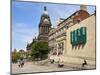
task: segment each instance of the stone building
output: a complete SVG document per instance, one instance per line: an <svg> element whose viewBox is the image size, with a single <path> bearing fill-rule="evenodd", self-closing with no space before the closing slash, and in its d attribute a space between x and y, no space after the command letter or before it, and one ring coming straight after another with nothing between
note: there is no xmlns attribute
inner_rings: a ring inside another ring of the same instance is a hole
<svg viewBox="0 0 100 75"><path fill-rule="evenodd" d="M65 61L68 63L82 64L84 61L85 60L86 60L89 66L93 66L95 67L96 62L95 64L96 58L95 56L96 52L96 48L95 43L96 45L96 41L95 34L96 36L95 27L96 29L95 23L96 25L95 20L95 16L97 15L93 14L91 15L85 19L78 23L77 23L74 25L70 27L65 31L67 32L66 35L67 35L66 38L67 39L66 42L66 51L65 49L63 57L60 57L64 59L62 60Z"/></svg>
<svg viewBox="0 0 100 75"><path fill-rule="evenodd" d="M59 60L66 62L64 63L67 63L82 64L84 61L84 59L87 60L88 64L94 66L95 66L95 14L90 15L87 11L87 10L86 6L82 5L80 6L80 10L77 11L67 18L61 22L57 25L57 28L53 28L50 30L49 37L49 46L52 48L50 56L51 57L56 61L60 61ZM91 48L88 47L92 46L91 47ZM53 31L51 30L54 29Z"/></svg>
<svg viewBox="0 0 100 75"><path fill-rule="evenodd" d="M32 41L32 42L27 44L26 49L29 54L31 53L33 43L35 43L37 41L36 36Z"/></svg>

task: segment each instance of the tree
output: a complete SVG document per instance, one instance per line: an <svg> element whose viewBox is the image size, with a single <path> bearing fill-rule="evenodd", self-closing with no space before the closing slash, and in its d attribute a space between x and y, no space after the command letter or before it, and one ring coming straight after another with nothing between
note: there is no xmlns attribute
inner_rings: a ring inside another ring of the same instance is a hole
<svg viewBox="0 0 100 75"><path fill-rule="evenodd" d="M19 52L16 52L12 53L12 62L15 62L16 63L18 59L22 58L21 57L21 54Z"/></svg>
<svg viewBox="0 0 100 75"><path fill-rule="evenodd" d="M46 59L50 50L47 42L42 41L38 41L32 45L32 50L31 55L34 60L36 60L36 59L38 60L41 59L39 60Z"/></svg>

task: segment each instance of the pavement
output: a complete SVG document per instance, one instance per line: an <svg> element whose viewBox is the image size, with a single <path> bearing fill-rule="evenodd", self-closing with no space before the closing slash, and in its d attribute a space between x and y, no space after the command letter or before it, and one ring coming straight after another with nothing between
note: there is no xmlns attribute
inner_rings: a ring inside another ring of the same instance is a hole
<svg viewBox="0 0 100 75"><path fill-rule="evenodd" d="M57 66L57 63L50 64L52 63L45 61L41 61L39 62L25 62L25 66L24 64L23 68L19 68L18 65L19 64L12 64L12 74L16 74L27 73L31 73L42 72L46 72L59 71L63 71L67 70L65 71L72 70L77 70L88 69L92 69L93 68L94 69L96 67L87 66L83 68L79 65L69 64L64 65L64 67L60 68Z"/></svg>

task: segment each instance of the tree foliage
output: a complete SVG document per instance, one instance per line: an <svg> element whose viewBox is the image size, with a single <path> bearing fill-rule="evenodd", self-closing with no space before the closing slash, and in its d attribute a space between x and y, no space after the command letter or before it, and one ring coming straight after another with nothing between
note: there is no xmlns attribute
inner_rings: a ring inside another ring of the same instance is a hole
<svg viewBox="0 0 100 75"><path fill-rule="evenodd" d="M14 52L16 53L12 53L12 62L17 62L17 60L21 58L21 54L18 52Z"/></svg>
<svg viewBox="0 0 100 75"><path fill-rule="evenodd" d="M37 60L40 59L40 60L45 59L48 55L50 48L49 50L48 43L43 41L42 41L38 41L32 45L32 50L31 55L34 60L37 59Z"/></svg>

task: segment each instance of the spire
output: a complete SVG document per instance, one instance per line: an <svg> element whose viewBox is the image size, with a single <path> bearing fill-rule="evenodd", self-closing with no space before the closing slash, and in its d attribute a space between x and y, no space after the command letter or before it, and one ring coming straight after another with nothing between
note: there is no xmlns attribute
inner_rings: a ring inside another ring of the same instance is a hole
<svg viewBox="0 0 100 75"><path fill-rule="evenodd" d="M47 9L45 5L44 7L44 11L47 11Z"/></svg>
<svg viewBox="0 0 100 75"><path fill-rule="evenodd" d="M36 41L36 37L35 35L35 39Z"/></svg>
<svg viewBox="0 0 100 75"><path fill-rule="evenodd" d="M44 14L47 15L48 15L47 8L48 7L44 6Z"/></svg>

